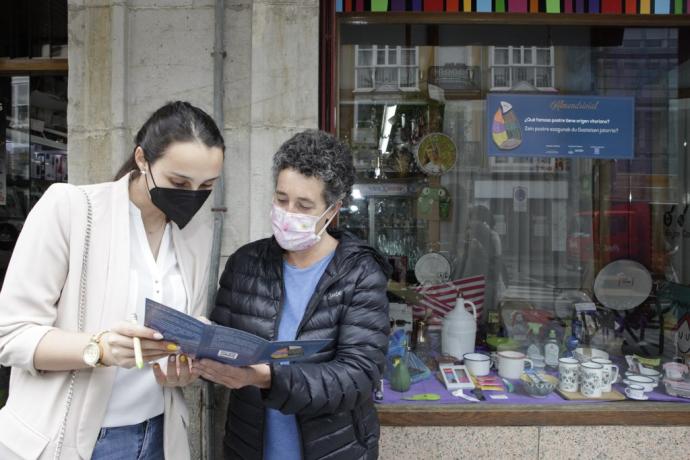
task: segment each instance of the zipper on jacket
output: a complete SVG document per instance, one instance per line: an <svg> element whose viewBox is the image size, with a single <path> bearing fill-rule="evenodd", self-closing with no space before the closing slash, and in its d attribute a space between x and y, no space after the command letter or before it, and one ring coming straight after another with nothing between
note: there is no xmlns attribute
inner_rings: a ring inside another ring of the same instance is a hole
<svg viewBox="0 0 690 460"><path fill-rule="evenodd" d="M277 307L276 315L276 320L274 323L273 335L270 340L274 341L278 339L279 327L281 321L282 311L285 293L283 275L284 277L283 268L283 262L281 257L281 261L279 265L279 286L280 292L279 301Z"/></svg>
<svg viewBox="0 0 690 460"><path fill-rule="evenodd" d="M274 341L277 339L282 310L284 299L284 292L285 290L283 286L283 264L281 259L278 270L279 272L279 287L280 291L279 302L277 308L277 317L274 323L273 335L270 340ZM266 412L268 408L264 407L262 418L260 434L260 447L261 451L260 460L264 458L265 429L266 427ZM298 424L298 429L300 429L300 437L301 435L301 430Z"/></svg>
<svg viewBox="0 0 690 460"><path fill-rule="evenodd" d="M304 446L304 442L301 417L296 414L295 417L295 423L297 427L299 435L300 445L300 456L303 460L304 458L304 454L305 450Z"/></svg>

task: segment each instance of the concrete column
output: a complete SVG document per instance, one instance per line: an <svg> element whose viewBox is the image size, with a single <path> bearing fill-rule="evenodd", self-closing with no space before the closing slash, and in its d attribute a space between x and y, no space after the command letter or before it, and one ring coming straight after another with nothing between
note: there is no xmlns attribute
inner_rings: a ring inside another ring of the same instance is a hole
<svg viewBox="0 0 690 460"><path fill-rule="evenodd" d="M230 254L247 242L270 235L269 208L273 187L271 160L279 145L301 129L318 127L318 1L286 1L236 0L226 2L226 23L225 100L224 104L226 153L225 169L227 214L224 223L221 269ZM214 415L216 444L216 458L222 458L222 443L228 392L216 386L215 400L217 409Z"/></svg>
<svg viewBox="0 0 690 460"><path fill-rule="evenodd" d="M275 1L257 0L253 2L251 68L251 144L250 173L251 177L249 231L250 240L271 235L268 217L272 191L271 159L279 145L295 133L307 128L316 128L318 123L318 23L319 3L313 0Z"/></svg>
<svg viewBox="0 0 690 460"><path fill-rule="evenodd" d="M68 5L68 57L70 68L68 76L68 171L70 182L78 184L106 180L110 177L112 120L110 108L111 100L111 19L112 11L107 2L86 2L82 0L69 0Z"/></svg>

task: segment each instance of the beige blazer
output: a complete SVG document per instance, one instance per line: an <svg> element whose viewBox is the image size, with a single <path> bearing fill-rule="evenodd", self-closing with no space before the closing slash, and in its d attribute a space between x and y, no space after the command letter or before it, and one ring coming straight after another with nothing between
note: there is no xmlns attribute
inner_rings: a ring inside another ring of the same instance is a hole
<svg viewBox="0 0 690 460"><path fill-rule="evenodd" d="M78 299L86 220L86 200L79 188L68 184L54 184L46 192L28 216L13 253L0 294L0 365L12 367L9 397L6 405L0 412L0 459L52 459L61 420L65 412L65 403L70 374L66 372L37 372L33 366L33 354L43 335L53 328L77 331ZM129 277L129 211L128 176L116 182L84 186L92 200L93 222L88 267L85 331L93 334L125 319ZM115 376L115 367L80 370L76 383L62 451L62 459L89 459L94 447L107 406ZM174 224L172 235L175 251L188 295L190 315L203 315L206 299L212 229L210 210L206 205L182 231ZM188 459L190 455L187 437L188 413L181 390L165 388L164 392L165 406L164 452L166 459Z"/></svg>

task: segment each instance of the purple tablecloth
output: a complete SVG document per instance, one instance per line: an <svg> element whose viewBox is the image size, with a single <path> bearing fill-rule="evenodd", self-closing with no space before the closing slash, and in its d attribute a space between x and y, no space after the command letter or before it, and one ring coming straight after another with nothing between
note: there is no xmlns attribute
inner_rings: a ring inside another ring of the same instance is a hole
<svg viewBox="0 0 690 460"><path fill-rule="evenodd" d="M384 382L384 399L378 403L387 404L412 404L416 405L451 404L477 404L454 396L447 390L443 384L434 377L430 377L426 380L413 384L407 392L402 393L391 390L388 381ZM579 400L573 401L564 399L556 391L544 398L536 398L528 395L523 388L519 380L512 381L514 388L514 393L490 391L483 391L486 399L478 404L504 405L509 404L527 405L542 404L552 405L557 404L594 404L602 402L598 400ZM690 403L690 399L675 397L665 394L662 383L655 391L648 393L649 401ZM401 399L423 393L434 393L439 395L441 399L434 401L413 401ZM491 395L505 394L508 399L491 399ZM623 394L624 385L615 383L614 387ZM465 390L465 393L471 395L470 390Z"/></svg>

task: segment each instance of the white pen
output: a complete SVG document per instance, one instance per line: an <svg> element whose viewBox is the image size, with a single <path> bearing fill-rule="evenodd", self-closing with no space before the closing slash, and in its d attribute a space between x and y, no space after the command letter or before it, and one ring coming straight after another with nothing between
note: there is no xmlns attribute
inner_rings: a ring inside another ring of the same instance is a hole
<svg viewBox="0 0 690 460"><path fill-rule="evenodd" d="M135 360L137 368L141 369L144 367L143 354L142 356L141 342L139 337L133 337L134 350L135 356ZM128 318L131 323L138 326L138 319L136 313L131 313Z"/></svg>

